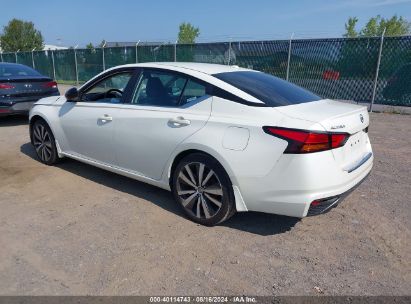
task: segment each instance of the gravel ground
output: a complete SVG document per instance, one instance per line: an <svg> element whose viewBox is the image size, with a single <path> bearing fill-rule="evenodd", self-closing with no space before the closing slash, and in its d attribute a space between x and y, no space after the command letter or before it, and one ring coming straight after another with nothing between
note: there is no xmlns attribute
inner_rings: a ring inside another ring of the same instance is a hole
<svg viewBox="0 0 411 304"><path fill-rule="evenodd" d="M411 295L410 219L411 169L411 115L372 114L370 132L376 158L374 168L369 178L339 206L326 214L301 220L280 216L256 213L240 213L221 226L210 228L200 226L186 219L168 192L68 159L56 167L48 167L37 161L29 140L26 118L13 117L0 119L0 295L211 295L234 294L269 295Z"/></svg>

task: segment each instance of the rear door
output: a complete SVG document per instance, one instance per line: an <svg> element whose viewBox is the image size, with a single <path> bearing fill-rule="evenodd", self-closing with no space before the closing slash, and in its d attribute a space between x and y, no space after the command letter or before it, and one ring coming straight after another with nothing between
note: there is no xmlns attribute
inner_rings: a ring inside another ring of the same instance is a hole
<svg viewBox="0 0 411 304"><path fill-rule="evenodd" d="M65 102L62 106L59 113L61 125L66 138L65 142L66 146L62 147L63 151L76 155L80 157L110 165L115 165L115 150L113 146L114 124L116 121L114 119L115 113L118 107L123 101L127 92L127 87L131 80L133 75L133 70L115 70L104 75L88 86L80 93L79 102Z"/></svg>
<svg viewBox="0 0 411 304"><path fill-rule="evenodd" d="M136 172L147 177L158 180L160 179L166 163L172 153L182 141L203 127L210 117L212 96L208 95L207 85L184 74L163 70L143 69L134 91L129 101L121 106L116 113L116 121L114 135L114 144L116 148L116 154L119 167Z"/></svg>

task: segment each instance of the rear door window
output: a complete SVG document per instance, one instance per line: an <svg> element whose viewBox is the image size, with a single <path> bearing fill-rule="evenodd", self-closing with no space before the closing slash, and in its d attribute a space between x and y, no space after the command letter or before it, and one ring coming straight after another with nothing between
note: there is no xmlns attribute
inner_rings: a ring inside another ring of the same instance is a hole
<svg viewBox="0 0 411 304"><path fill-rule="evenodd" d="M200 83L190 79L187 83L185 87L184 91L181 97L180 105L183 105L196 100L206 95L207 95L206 90L206 86Z"/></svg>
<svg viewBox="0 0 411 304"><path fill-rule="evenodd" d="M213 76L239 89L260 100L270 107L284 106L320 100L320 97L309 91L286 81L265 73L253 71L240 71L236 72L230 72L214 74Z"/></svg>
<svg viewBox="0 0 411 304"><path fill-rule="evenodd" d="M169 71L153 70L147 69L143 71L131 102L132 104L169 107L178 107L187 104L207 95L207 90L206 85L201 82L191 78L190 76L180 73Z"/></svg>

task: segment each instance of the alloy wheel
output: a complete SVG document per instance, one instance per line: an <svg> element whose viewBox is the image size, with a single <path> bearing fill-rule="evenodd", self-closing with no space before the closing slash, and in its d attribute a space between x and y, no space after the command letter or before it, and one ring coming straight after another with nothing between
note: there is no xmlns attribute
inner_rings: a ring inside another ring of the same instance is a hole
<svg viewBox="0 0 411 304"><path fill-rule="evenodd" d="M182 204L185 209L194 216L200 219L209 219L216 215L221 208L223 203L223 194L224 196L222 185L216 173L204 164L199 162L191 162L182 167L178 175L176 185L177 189L177 193Z"/></svg>
<svg viewBox="0 0 411 304"><path fill-rule="evenodd" d="M38 123L34 126L33 133L33 143L37 153L39 157L43 162L47 162L51 159L52 155L52 147L51 138L49 133L45 126L42 124Z"/></svg>

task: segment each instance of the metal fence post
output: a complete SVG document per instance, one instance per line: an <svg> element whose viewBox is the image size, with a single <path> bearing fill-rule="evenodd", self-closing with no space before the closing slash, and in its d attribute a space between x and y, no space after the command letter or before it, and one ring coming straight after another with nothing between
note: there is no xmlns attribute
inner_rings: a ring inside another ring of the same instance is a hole
<svg viewBox="0 0 411 304"><path fill-rule="evenodd" d="M52 59L53 75L53 79L56 80L56 76L55 63L54 55L54 51L51 51Z"/></svg>
<svg viewBox="0 0 411 304"><path fill-rule="evenodd" d="M227 66L228 65L230 65L231 59L231 37L229 40L228 58Z"/></svg>
<svg viewBox="0 0 411 304"><path fill-rule="evenodd" d="M1 63L2 61L3 63L3 52L0 52Z"/></svg>
<svg viewBox="0 0 411 304"><path fill-rule="evenodd" d="M34 56L34 50L37 48L33 48L31 52L32 58L32 65L33 69L35 69Z"/></svg>
<svg viewBox="0 0 411 304"><path fill-rule="evenodd" d="M174 62L178 61L177 60L177 42L179 41L176 41L174 45Z"/></svg>
<svg viewBox="0 0 411 304"><path fill-rule="evenodd" d="M376 95L377 84L378 80L379 71L381 60L384 37L386 29L385 27L381 36L379 51L378 55L377 64L374 82L372 97L370 107L369 112L372 112L372 110Z"/></svg>
<svg viewBox="0 0 411 304"><path fill-rule="evenodd" d="M290 67L291 55L292 45L292 41L294 34L295 33L292 33L289 40L288 55L287 61L286 78L287 82L289 79L289 73Z"/></svg>
<svg viewBox="0 0 411 304"><path fill-rule="evenodd" d="M138 62L138 46L140 42L140 40L136 43L135 50L135 60L137 64Z"/></svg>
<svg viewBox="0 0 411 304"><path fill-rule="evenodd" d="M15 63L18 63L17 53L21 50L17 50L15 53Z"/></svg>
<svg viewBox="0 0 411 304"><path fill-rule="evenodd" d="M78 88L79 84L78 69L77 58L76 49L78 46L78 45L73 49L74 51L75 67L76 81L76 85Z"/></svg>
<svg viewBox="0 0 411 304"><path fill-rule="evenodd" d="M105 41L104 44L102 46L102 58L103 70L104 72L106 68L105 63L105 52L104 50L106 43Z"/></svg>

